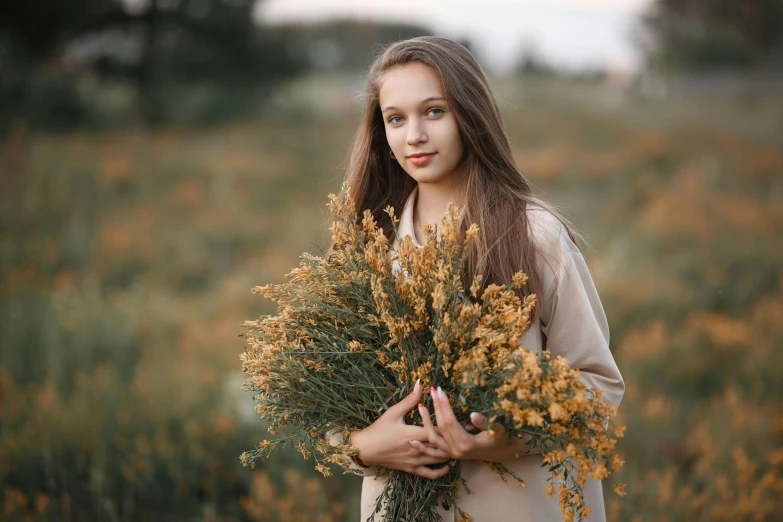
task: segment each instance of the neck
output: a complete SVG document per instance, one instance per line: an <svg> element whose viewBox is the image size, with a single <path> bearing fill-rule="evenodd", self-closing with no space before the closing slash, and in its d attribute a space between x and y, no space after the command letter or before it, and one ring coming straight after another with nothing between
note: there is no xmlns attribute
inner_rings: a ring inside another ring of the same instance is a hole
<svg viewBox="0 0 783 522"><path fill-rule="evenodd" d="M423 244L424 238L421 228L425 225L429 224L436 225L440 228L442 219L445 214L449 201L461 206L464 204L459 190L452 184L437 185L428 183L419 183L413 212L414 228L416 232L418 241Z"/></svg>

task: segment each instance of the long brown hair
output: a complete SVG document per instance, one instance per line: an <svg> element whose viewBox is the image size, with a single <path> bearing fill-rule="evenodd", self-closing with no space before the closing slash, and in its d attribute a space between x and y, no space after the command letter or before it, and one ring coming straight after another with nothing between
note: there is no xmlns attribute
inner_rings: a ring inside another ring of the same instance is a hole
<svg viewBox="0 0 783 522"><path fill-rule="evenodd" d="M550 212L562 223L572 240L583 237L554 207L533 195L530 184L523 176L515 163L511 149L489 81L478 62L465 47L450 39L436 36L421 36L391 43L381 50L368 71L362 119L355 137L345 180L350 184L350 194L360 220L363 209L369 209L391 243L394 235L391 220L384 210L387 205L393 206L397 218L417 182L390 156L379 100L379 92L385 73L389 68L414 62L420 62L432 68L442 81L448 103L455 116L463 144L463 156L459 167L463 173L462 199L465 213L461 226L462 234L474 222L479 225L480 233L469 253L463 281L468 288L475 274L483 274L482 289L491 283L502 284L509 282L516 271L523 270L528 276L528 284L518 291L521 298L531 293L537 294L536 317L540 312L542 301L542 279L536 268L536 253L527 211L529 205L537 205Z"/></svg>

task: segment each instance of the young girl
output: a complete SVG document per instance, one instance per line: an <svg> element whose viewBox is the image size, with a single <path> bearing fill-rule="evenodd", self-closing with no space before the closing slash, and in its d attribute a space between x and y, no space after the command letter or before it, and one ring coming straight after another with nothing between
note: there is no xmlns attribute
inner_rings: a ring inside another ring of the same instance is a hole
<svg viewBox="0 0 783 522"><path fill-rule="evenodd" d="M519 290L520 297L535 292L537 300L534 319L521 344L537 353L548 349L552 358L562 355L578 370L587 386L602 389L606 400L618 407L624 393L624 382L609 349L609 330L600 299L569 224L555 209L536 197L515 163L487 77L467 49L448 38L425 36L393 43L376 59L369 72L365 110L352 153L347 181L357 210L369 208L392 242L392 256L401 237L409 234L418 247L424 243L423 224L439 224L450 200L461 206L461 231L476 222L481 233L469 254L465 281L471 282L475 273L484 274L483 285L506 282L520 269L529 275L528 284ZM361 520L367 520L392 468L435 479L446 474L457 458L470 492L460 491L457 504L476 521L554 522L562 520L558 499L545 497L549 472L540 454L531 454L524 441L507 435L501 424L494 425L494 437L485 433L487 420L479 411L471 415L472 425L458 425L448 396L420 386L365 429L351 433L350 441L359 451L355 468L362 470ZM606 520L601 483L589 477L584 493L593 522ZM436 423L424 406L418 406L424 427L406 425L402 418L421 402L422 393L432 393ZM513 480L505 482L486 465L478 461L501 462L524 480L528 487L516 487ZM388 205L401 210L396 238L389 217L382 210ZM457 521L457 511L439 509L444 521ZM446 463L434 470L426 464Z"/></svg>

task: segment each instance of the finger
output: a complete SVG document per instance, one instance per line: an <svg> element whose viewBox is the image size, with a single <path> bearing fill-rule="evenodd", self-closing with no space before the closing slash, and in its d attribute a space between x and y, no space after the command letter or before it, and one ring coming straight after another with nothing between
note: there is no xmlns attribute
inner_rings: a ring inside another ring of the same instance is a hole
<svg viewBox="0 0 783 522"><path fill-rule="evenodd" d="M430 392L433 405L434 412L436 416L436 420L438 428L442 436L443 432L442 419L440 398L438 393L434 387L430 387Z"/></svg>
<svg viewBox="0 0 783 522"><path fill-rule="evenodd" d="M476 412L472 412L470 415L470 419L473 426L474 426L480 430L484 430L487 425L487 418L483 414Z"/></svg>
<svg viewBox="0 0 783 522"><path fill-rule="evenodd" d="M474 432L478 431L476 427L472 424L466 424L463 426L466 431L470 433L474 433Z"/></svg>
<svg viewBox="0 0 783 522"><path fill-rule="evenodd" d="M506 432L506 430L504 426L498 422L494 422L490 428L488 425L488 419L483 415L474 411L470 417L472 423L481 429L487 435L491 437L504 436Z"/></svg>
<svg viewBox="0 0 783 522"><path fill-rule="evenodd" d="M491 431L492 431L494 436L502 438L506 435L506 431L505 427L501 424L497 422L492 423Z"/></svg>
<svg viewBox="0 0 783 522"><path fill-rule="evenodd" d="M417 379L412 391L397 403L389 408L386 413L391 413L393 416L401 418L414 408L415 408L417 403L421 401L421 384L420 379Z"/></svg>
<svg viewBox="0 0 783 522"><path fill-rule="evenodd" d="M439 447L431 443L427 437L425 435L424 439L412 439L412 441L416 441L417 443L418 444L413 446L415 447L419 444L427 448L434 449L440 449ZM437 427L436 430L437 432Z"/></svg>
<svg viewBox="0 0 783 522"><path fill-rule="evenodd" d="M411 445L418 450L422 454L441 459L446 459L441 461L449 460L450 456L448 453L437 447L430 445L426 445L419 441L411 441Z"/></svg>
<svg viewBox="0 0 783 522"><path fill-rule="evenodd" d="M475 438L475 442L479 445L489 447L500 444L505 444L508 440L508 436L505 427L501 424L497 422L494 422L491 428L481 432Z"/></svg>
<svg viewBox="0 0 783 522"><path fill-rule="evenodd" d="M464 446L470 437L461 427L461 425L456 418L447 395L439 388L437 393L438 397L438 410L440 414L438 420L438 424L444 437L449 445L452 455L454 449Z"/></svg>
<svg viewBox="0 0 783 522"><path fill-rule="evenodd" d="M418 408L421 416L423 425L428 437L428 441L433 445L448 454L449 449L447 444L440 431L436 430L432 423L429 411L425 406L419 404Z"/></svg>
<svg viewBox="0 0 783 522"><path fill-rule="evenodd" d="M430 436L424 427L416 425L408 425L406 424L403 429L403 434L406 439L419 441L425 444L432 444L430 441ZM433 426L434 432L436 436L442 438L441 433L437 426Z"/></svg>
<svg viewBox="0 0 783 522"><path fill-rule="evenodd" d="M446 440L447 444L450 441L446 438L447 430L444 421L443 415L441 412L442 407L439 395L437 391L434 387L430 387L430 391L432 399L433 407L436 417L437 428L438 428L440 435Z"/></svg>
<svg viewBox="0 0 783 522"><path fill-rule="evenodd" d="M439 434L445 442L446 446L445 450L451 454L453 449L453 443L448 436L448 431L444 425L443 416L441 412L442 407L439 395L433 386L430 390L433 406L435 412L437 427Z"/></svg>
<svg viewBox="0 0 783 522"><path fill-rule="evenodd" d="M436 479L444 476L449 473L452 467L450 463L449 463L437 469L432 469L425 466L422 466L414 470L414 473L425 478Z"/></svg>
<svg viewBox="0 0 783 522"><path fill-rule="evenodd" d="M435 457L427 455L420 455L422 456L416 457L417 465L438 464L442 464L448 462L452 460L449 456L443 457Z"/></svg>
<svg viewBox="0 0 783 522"><path fill-rule="evenodd" d="M415 425L408 425L406 424L403 429L403 433L405 438L409 440L416 440L420 441L425 442L429 441L429 436L427 432L423 427Z"/></svg>

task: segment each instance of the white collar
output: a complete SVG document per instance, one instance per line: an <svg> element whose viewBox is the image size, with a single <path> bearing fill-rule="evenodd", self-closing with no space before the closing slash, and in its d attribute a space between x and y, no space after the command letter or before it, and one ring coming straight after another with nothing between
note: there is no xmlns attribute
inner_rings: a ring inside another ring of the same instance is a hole
<svg viewBox="0 0 783 522"><path fill-rule="evenodd" d="M424 247L416 239L413 213L418 191L418 185L416 185L410 194L399 217L400 221L397 225L398 236L395 240L395 244L398 243L398 237L400 239L406 235L410 235L412 239L413 244L418 247Z"/></svg>

